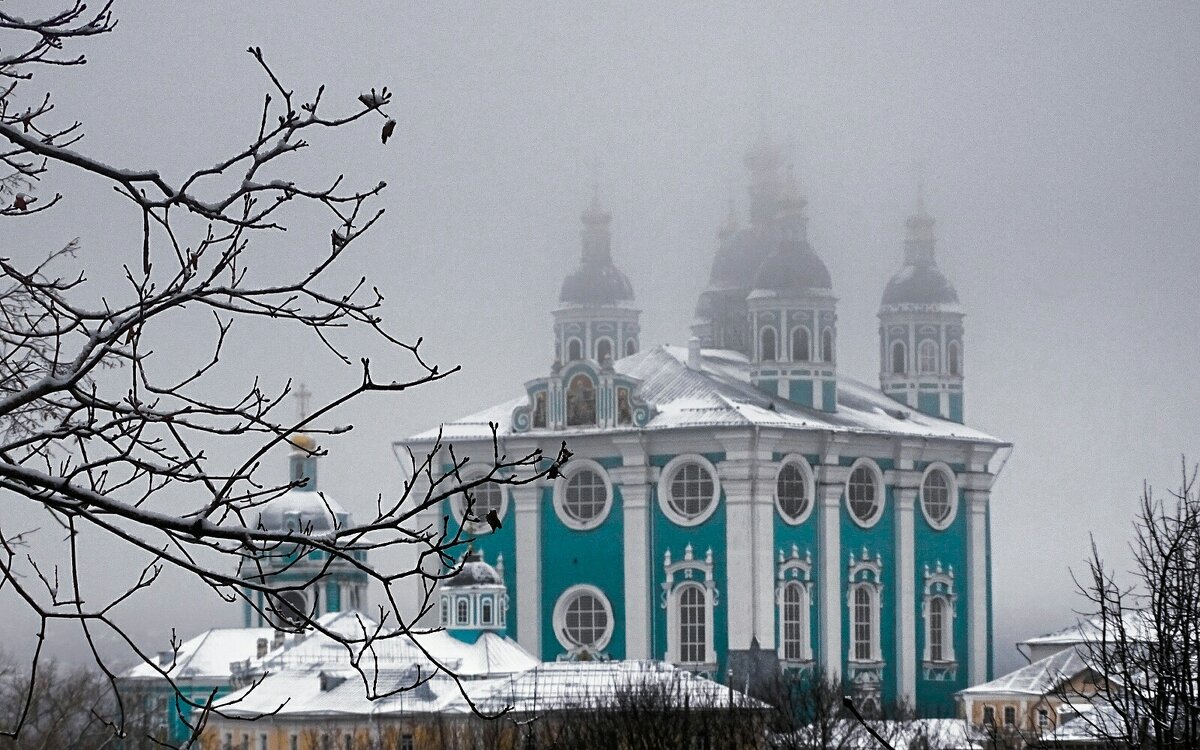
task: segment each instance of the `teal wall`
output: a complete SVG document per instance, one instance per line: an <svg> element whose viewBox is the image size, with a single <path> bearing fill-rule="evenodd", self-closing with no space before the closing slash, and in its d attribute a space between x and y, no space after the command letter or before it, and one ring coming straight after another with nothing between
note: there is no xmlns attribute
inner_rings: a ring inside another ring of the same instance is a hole
<svg viewBox="0 0 1200 750"><path fill-rule="evenodd" d="M507 509L502 520L502 529L486 530L477 535L472 535L469 530L464 530L462 544L451 553L459 559L467 552L468 544L483 555L483 561L492 566L496 565L498 555L503 555L503 577L509 596L506 618L506 628L493 631L503 635L515 636L517 617L517 605L516 588L517 574L515 498L506 486ZM449 518L447 532L451 537L462 525L462 519L456 517L452 499L448 498L442 504L442 513ZM450 471L453 467L445 465L442 471ZM435 602L435 612L440 605Z"/></svg>
<svg viewBox="0 0 1200 750"><path fill-rule="evenodd" d="M793 545L797 546L801 559L805 558L806 551L811 553L810 587L809 628L810 649L815 659L819 659L819 643L818 608L815 604L820 601L819 582L819 551L817 539L817 523L819 512L817 508L817 498L813 497L810 501L812 505L807 518L800 525L792 525L783 520L776 507L774 515L774 533L775 543L772 555L775 585L778 586L779 552L783 551L785 558L790 558ZM775 642L777 646L782 643L780 607L777 602L775 606ZM818 465L818 457L814 455L805 455L810 467ZM777 452L772 459L777 462L782 461L788 454ZM773 483L771 490L773 494L776 489Z"/></svg>
<svg viewBox="0 0 1200 750"><path fill-rule="evenodd" d="M652 658L663 659L667 653L667 612L661 605L662 585L666 579L663 563L665 553L669 548L673 563L682 559L686 545L691 543L695 559L703 560L709 547L713 550L713 575L718 594L717 603L713 610L714 646L718 659L716 677L724 676L726 668L725 656L728 648L726 529L726 499L724 489L720 491L717 509L707 520L696 526L685 527L675 524L662 512L658 498L658 487L655 483L651 489L650 505L651 543L649 558L651 573L651 628ZM675 455L656 455L649 458L650 465L663 468ZM724 453L717 452L701 454L715 465L724 460Z"/></svg>
<svg viewBox="0 0 1200 750"><path fill-rule="evenodd" d="M554 632L553 613L559 597L570 587L579 584L589 584L601 590L610 602L614 620L613 636L603 651L614 659L624 659L626 651L624 627L625 619L624 592L623 501L618 487L614 482L612 507L605 521L594 529L582 531L573 529L562 523L554 509L552 487L543 488L541 500L542 653L541 658L552 661L567 652ZM620 457L589 457L607 469L620 467Z"/></svg>

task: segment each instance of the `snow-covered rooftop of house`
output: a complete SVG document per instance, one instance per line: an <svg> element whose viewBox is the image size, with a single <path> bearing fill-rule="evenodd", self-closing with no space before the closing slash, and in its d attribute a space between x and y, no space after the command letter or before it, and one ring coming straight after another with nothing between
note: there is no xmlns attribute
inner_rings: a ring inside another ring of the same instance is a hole
<svg viewBox="0 0 1200 750"><path fill-rule="evenodd" d="M661 430L693 427L752 426L960 439L1002 445L1003 441L981 431L953 422L925 415L891 399L876 388L844 376L838 376L838 409L829 413L767 395L750 384L750 361L740 352L709 349L701 352L701 368L695 371L687 366L688 350L682 347L659 346L616 361L613 366L617 372L642 380L637 395L657 409L645 430ZM513 409L526 402L526 397L517 398L413 436L410 442L430 442L440 435L447 440L481 439L491 437L490 423L498 424L498 434L511 434ZM584 433L589 428L571 428Z"/></svg>
<svg viewBox="0 0 1200 750"><path fill-rule="evenodd" d="M1110 641L1118 637L1110 621L1107 635L1100 617L1093 617L1079 620L1074 624L1050 633L1025 640L1018 645L1035 646L1067 646L1088 643L1098 643L1106 637ZM1127 637L1137 640L1152 640L1154 631L1147 612L1143 610L1131 610L1123 613L1123 628Z"/></svg>
<svg viewBox="0 0 1200 750"><path fill-rule="evenodd" d="M985 746L972 732L966 721L961 719L935 719L898 721L869 721L870 726L896 750L906 750L920 748L930 750L977 750ZM881 745L858 721L840 720L832 726L809 725L795 732L777 737L776 744L781 747L820 747L823 743L848 750L874 750Z"/></svg>
<svg viewBox="0 0 1200 750"><path fill-rule="evenodd" d="M1064 680L1068 680L1088 668L1083 659L1075 648L1067 648L1054 654L988 682L973 686L960 691L958 695L966 696L1004 694L1016 694L1042 696L1054 691Z"/></svg>
<svg viewBox="0 0 1200 750"><path fill-rule="evenodd" d="M479 705L486 712L496 712L511 707L518 714L536 714L548 711L583 708L595 708L613 704L621 695L644 695L676 705L688 705L698 708L736 708L768 708L764 704L716 682L663 662L626 660L622 661L570 661L545 663L502 681Z"/></svg>
<svg viewBox="0 0 1200 750"><path fill-rule="evenodd" d="M231 676L231 662L255 656L258 640L264 638L270 640L274 632L272 628L219 628L206 631L181 644L177 652L165 651L160 654L155 665L144 663L137 664L124 672L121 676L126 679L162 679L159 669L166 670L175 680L216 681L227 681Z"/></svg>

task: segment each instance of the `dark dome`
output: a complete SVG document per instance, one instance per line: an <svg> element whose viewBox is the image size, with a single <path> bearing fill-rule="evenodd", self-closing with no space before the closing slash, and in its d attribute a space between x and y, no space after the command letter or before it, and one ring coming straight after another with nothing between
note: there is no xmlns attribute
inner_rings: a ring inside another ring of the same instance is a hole
<svg viewBox="0 0 1200 750"><path fill-rule="evenodd" d="M937 267L931 264L921 264L907 265L890 280L883 293L882 305L918 304L926 305L933 304L958 304L959 300L957 293L953 286Z"/></svg>
<svg viewBox="0 0 1200 750"><path fill-rule="evenodd" d="M720 248L714 259L710 275L709 289L737 288L749 290L752 285L755 270L771 252L773 244L766 233L756 228L746 228L736 232L730 240Z"/></svg>
<svg viewBox="0 0 1200 750"><path fill-rule="evenodd" d="M560 301L564 303L586 305L611 305L623 301L632 301L634 296L631 284L625 275L612 264L586 261L565 278L561 288Z"/></svg>
<svg viewBox="0 0 1200 750"><path fill-rule="evenodd" d="M764 260L758 268L755 276L754 289L785 291L809 289L831 289L832 285L829 271L823 262L806 242L791 242L781 245Z"/></svg>
<svg viewBox="0 0 1200 750"><path fill-rule="evenodd" d="M469 552L466 556L459 571L452 576L444 580L442 584L443 588L456 587L464 587L482 585L504 585L502 578L496 569L482 560L481 554L474 552Z"/></svg>

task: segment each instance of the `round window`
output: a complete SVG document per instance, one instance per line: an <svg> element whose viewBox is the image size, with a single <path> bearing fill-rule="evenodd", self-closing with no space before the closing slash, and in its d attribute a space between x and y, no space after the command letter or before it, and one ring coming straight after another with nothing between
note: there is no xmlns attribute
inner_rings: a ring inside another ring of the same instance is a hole
<svg viewBox="0 0 1200 750"><path fill-rule="evenodd" d="M688 519L698 518L706 512L713 501L715 487L713 479L707 468L698 463L685 463L672 474L669 491L671 507L677 514Z"/></svg>
<svg viewBox="0 0 1200 750"><path fill-rule="evenodd" d="M466 498L466 492L457 495L458 512L466 527L474 531L483 531L489 529L489 525L486 520L489 513L495 511L499 519L503 519L505 512L505 492L502 486L494 482L486 482L468 491L472 500Z"/></svg>
<svg viewBox="0 0 1200 750"><path fill-rule="evenodd" d="M592 586L578 586L570 588L561 596L555 609L555 620L558 639L563 646L572 651L582 648L593 650L600 650L608 644L613 631L613 618L610 604L600 590Z"/></svg>
<svg viewBox="0 0 1200 750"><path fill-rule="evenodd" d="M308 618L310 614L304 594L298 591L286 591L272 596L272 608L275 614L282 620L283 624L297 626L303 623Z"/></svg>
<svg viewBox="0 0 1200 750"><path fill-rule="evenodd" d="M791 522L798 522L806 516L811 505L811 500L809 496L808 479L800 464L793 461L784 464L778 475L776 493L779 511L785 519Z"/></svg>
<svg viewBox="0 0 1200 750"><path fill-rule="evenodd" d="M945 470L940 468L931 468L926 475L922 484L921 493L922 509L929 523L937 529L945 529L953 519L954 511L954 493L953 480Z"/></svg>
<svg viewBox="0 0 1200 750"><path fill-rule="evenodd" d="M591 468L584 468L573 473L567 479L560 498L560 506L564 522L572 526L589 528L602 522L608 511L609 501L609 490L605 478L597 471Z"/></svg>
<svg viewBox="0 0 1200 750"><path fill-rule="evenodd" d="M877 480L875 473L866 466L859 466L852 471L847 486L847 495L849 508L855 520L862 525L869 525L875 521L881 509L881 505Z"/></svg>

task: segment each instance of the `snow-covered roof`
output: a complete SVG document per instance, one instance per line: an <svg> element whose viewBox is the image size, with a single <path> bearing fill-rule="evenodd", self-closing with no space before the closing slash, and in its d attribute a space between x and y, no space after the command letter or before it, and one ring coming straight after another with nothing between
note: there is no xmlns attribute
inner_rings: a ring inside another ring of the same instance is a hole
<svg viewBox="0 0 1200 750"><path fill-rule="evenodd" d="M869 721L870 726L896 750L908 750L912 748L926 748L930 750L977 750L985 746L972 732L966 721L962 719L915 719L904 721ZM840 720L831 726L809 725L795 732L778 736L774 743L781 747L821 747L823 743L848 750L874 750L881 745L858 721Z"/></svg>
<svg viewBox="0 0 1200 750"><path fill-rule="evenodd" d="M160 669L166 669L174 680L188 679L196 681L228 681L231 676L231 663L255 656L259 639L271 639L274 632L272 628L219 628L206 631L181 644L177 653L165 651L158 656L157 665ZM126 679L161 679L161 674L153 664L140 663L125 671L121 676Z"/></svg>
<svg viewBox="0 0 1200 750"><path fill-rule="evenodd" d="M970 687L961 691L956 695L965 696L1005 694L1013 694L1043 696L1052 692L1066 680L1070 679L1088 668L1083 659L1075 648L1067 648L991 681Z"/></svg>
<svg viewBox="0 0 1200 750"><path fill-rule="evenodd" d="M611 704L622 694L646 692L655 697L680 705L686 704L698 708L728 708L732 707L743 708L768 708L764 704L716 682L663 662L626 660L622 661L570 661L545 663L503 681L479 705L486 712L497 712L510 706L516 713L533 714L557 710L600 707Z"/></svg>
<svg viewBox="0 0 1200 750"><path fill-rule="evenodd" d="M1100 643L1106 636L1111 641L1117 637L1110 622L1108 633L1103 628L1104 623L1100 617L1097 616L1079 620L1074 624L1053 632L1025 640L1017 644L1031 647L1052 646L1064 647L1088 643ZM1125 636L1137 640L1153 641L1154 631L1148 613L1143 610L1131 610L1123 613Z"/></svg>
<svg viewBox="0 0 1200 750"><path fill-rule="evenodd" d="M642 380L637 395L656 408L656 413L644 429L649 431L702 427L729 427L746 426L957 439L1000 445L1007 444L984 432L954 422L923 414L891 399L877 389L843 375L838 377L838 409L830 413L766 395L750 383L750 363L742 353L725 350L702 350L700 371L687 367L688 351L683 347L659 346L613 362L616 372ZM517 398L413 436L409 442L430 442L440 435L447 440L484 439L492 437L489 423L498 424L498 434L512 434L512 410L526 401L526 397ZM586 433L590 428L571 428L573 432Z"/></svg>

